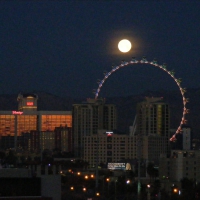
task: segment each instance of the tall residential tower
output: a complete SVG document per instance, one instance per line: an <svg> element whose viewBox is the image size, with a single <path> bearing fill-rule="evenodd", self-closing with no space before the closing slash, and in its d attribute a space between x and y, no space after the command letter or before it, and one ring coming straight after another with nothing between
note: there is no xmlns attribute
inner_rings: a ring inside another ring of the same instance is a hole
<svg viewBox="0 0 200 200"><path fill-rule="evenodd" d="M87 102L83 102L82 104L75 104L73 105L72 116L72 124L74 140L74 148L75 156L82 157L83 143L83 136L90 136L97 135L98 131L103 129L106 130L112 130L116 129L116 109L115 105L111 104L105 104L105 99L87 99Z"/></svg>
<svg viewBox="0 0 200 200"><path fill-rule="evenodd" d="M170 122L170 115L169 108L168 104L164 102L162 98L151 98L147 97L146 99L147 100L142 102L137 105L137 111L136 126L137 124L136 130L136 134L139 134L144 136L155 135L161 136L165 136L169 137L169 133L170 125L169 120Z"/></svg>
<svg viewBox="0 0 200 200"><path fill-rule="evenodd" d="M159 163L159 158L161 154L169 154L169 148L170 150L169 141L170 119L170 115L169 106L168 104L164 102L162 98L148 97L146 97L146 100L142 102L137 104L136 113L136 119L134 123L135 128L133 126L131 136L136 136L138 141L137 150L137 154L140 158L144 159L148 162L152 162L152 161L157 164Z"/></svg>

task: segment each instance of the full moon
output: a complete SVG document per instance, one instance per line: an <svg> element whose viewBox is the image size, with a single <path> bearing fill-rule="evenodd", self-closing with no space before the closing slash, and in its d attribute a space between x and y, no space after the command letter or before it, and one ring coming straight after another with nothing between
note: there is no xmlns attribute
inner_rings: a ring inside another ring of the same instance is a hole
<svg viewBox="0 0 200 200"><path fill-rule="evenodd" d="M130 50L132 46L130 41L126 39L121 40L118 44L118 48L121 52L125 53L129 51L130 51Z"/></svg>

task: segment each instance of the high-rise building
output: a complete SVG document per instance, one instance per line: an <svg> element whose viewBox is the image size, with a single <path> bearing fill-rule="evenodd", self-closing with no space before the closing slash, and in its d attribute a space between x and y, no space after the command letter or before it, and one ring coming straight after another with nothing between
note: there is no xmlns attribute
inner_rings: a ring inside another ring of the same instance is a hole
<svg viewBox="0 0 200 200"><path fill-rule="evenodd" d="M137 155L141 156L140 157L148 162L154 162L155 165L159 165L159 159L161 154L166 154L166 155L170 154L170 145L169 138L165 136L159 136L155 135L151 136L141 136L137 139L140 139L140 144L141 146L138 145L137 148Z"/></svg>
<svg viewBox="0 0 200 200"><path fill-rule="evenodd" d="M106 104L104 99L87 99L87 102L83 102L82 104L73 104L72 116L73 120L72 121L73 137L74 150L75 156L82 157L83 155L83 138L86 136L92 136L97 135L99 129L100 130L112 130L116 129L116 117L117 119L116 109L115 105L111 104Z"/></svg>
<svg viewBox="0 0 200 200"><path fill-rule="evenodd" d="M181 134L177 134L176 136L176 140L172 145L172 149L175 150L192 150L192 132L190 127L185 125L182 127L182 131Z"/></svg>
<svg viewBox="0 0 200 200"><path fill-rule="evenodd" d="M189 127L184 127L182 128L183 132L182 131L183 139L183 150L191 150L192 141L191 132L191 128Z"/></svg>
<svg viewBox="0 0 200 200"><path fill-rule="evenodd" d="M9 135L14 136L15 134L19 136L23 132L30 132L31 130L48 131L54 131L55 127L65 126L70 127L72 127L72 116L71 111L20 111L0 111L0 136L5 136Z"/></svg>
<svg viewBox="0 0 200 200"><path fill-rule="evenodd" d="M125 160L135 160L140 159L143 163L153 162L158 165L159 159L161 154L169 154L169 139L168 134L169 128L169 109L167 104L157 98L151 99L151 100L147 98L147 103L146 101L138 104L137 109L137 115L138 117L135 124L135 126L140 128L135 130L141 131L134 134L117 134L114 131L113 134L108 134L110 129L103 128L99 126L98 134L91 134L82 134L84 133L83 122L79 123L79 129L75 129L80 134L81 150L81 156L92 165L96 165L96 162L100 163L117 162ZM82 121L86 115L83 115L83 110L81 114L80 106L76 108L80 110L79 111L78 115ZM153 126L153 132L149 132L146 125L148 121L149 122L148 126ZM85 121L84 120L85 125L90 123ZM74 135L74 139L79 138ZM143 129L145 134L138 134L143 133ZM92 120L90 121L91 125L92 125ZM73 129L77 124L74 126L73 124ZM144 127L140 125L144 124ZM87 108L86 106L82 108ZM158 129L158 133L156 132Z"/></svg>
<svg viewBox="0 0 200 200"><path fill-rule="evenodd" d="M37 102L38 96L35 94L19 94L17 99L19 103L18 106L18 110L10 111L0 111L0 138L3 136L12 136L13 138L14 144L13 148L16 147L17 140L17 136L21 136L22 133L29 133L32 131L37 131L42 132L47 131L52 132L54 131L56 127L66 127L66 126L70 128L72 127L72 112L70 111L37 111ZM7 146L1 143L3 146ZM11 141L10 138L9 141Z"/></svg>
<svg viewBox="0 0 200 200"><path fill-rule="evenodd" d="M51 131L45 131L43 132L44 131L40 132L40 147L42 151L46 149L51 150L55 148L55 133Z"/></svg>
<svg viewBox="0 0 200 200"><path fill-rule="evenodd" d="M72 142L72 128L66 127L56 127L54 133L55 131L55 148L66 152L71 152L73 151Z"/></svg>
<svg viewBox="0 0 200 200"><path fill-rule="evenodd" d="M38 95L36 94L20 94L22 93L18 94L17 100L18 102L18 110L20 111L27 110L32 111L37 110L37 105Z"/></svg>
<svg viewBox="0 0 200 200"><path fill-rule="evenodd" d="M153 162L158 165L160 154L169 154L170 150L169 140L170 120L170 113L168 104L165 103L162 98L153 98L146 97L146 100L142 102L137 104L136 113L136 117L133 126L130 130L131 131L130 136L137 136L137 154L140 158L144 159L148 162Z"/></svg>
<svg viewBox="0 0 200 200"><path fill-rule="evenodd" d="M169 137L170 119L170 113L168 104L164 102L162 98L148 98L147 96L146 100L138 104L137 107L136 130L136 134L143 135L147 135L145 136L152 135L165 136Z"/></svg>
<svg viewBox="0 0 200 200"><path fill-rule="evenodd" d="M31 133L22 133L22 135L17 137L17 142L18 146L20 145L23 150L27 150L31 152L39 152L45 150L43 149L53 150L57 150L65 152L71 152L73 151L72 144L72 128L70 127L64 127L60 126L62 127L55 127L55 131L35 131L33 130L29 132ZM9 148L13 148L14 141L14 137L10 136L2 136L2 148L5 149Z"/></svg>

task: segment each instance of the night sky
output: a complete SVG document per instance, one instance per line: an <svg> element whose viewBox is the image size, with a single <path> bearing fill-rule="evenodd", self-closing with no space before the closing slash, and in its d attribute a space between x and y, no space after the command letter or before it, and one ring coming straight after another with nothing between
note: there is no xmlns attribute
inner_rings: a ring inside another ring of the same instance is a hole
<svg viewBox="0 0 200 200"><path fill-rule="evenodd" d="M23 92L43 91L60 96L81 97L85 98L90 97L94 97L92 90L97 88L97 79L104 79L103 71L110 71L112 65L119 65L122 60L130 61L133 56L140 61L144 55L150 61L157 57L158 64L167 63L167 68L176 72L175 77L182 78L182 86L188 88L200 88L200 1L130 1L78 0L54 1L36 0L30 1L21 0L6 1L0 0L0 7L0 94L17 94ZM110 96L126 96L141 93L147 90L179 90L171 77L161 70L150 65L131 65L127 67L119 70L110 76L103 86L99 96L107 97ZM129 53L125 54L118 51L117 45L120 39L128 38L132 43L133 47Z"/></svg>

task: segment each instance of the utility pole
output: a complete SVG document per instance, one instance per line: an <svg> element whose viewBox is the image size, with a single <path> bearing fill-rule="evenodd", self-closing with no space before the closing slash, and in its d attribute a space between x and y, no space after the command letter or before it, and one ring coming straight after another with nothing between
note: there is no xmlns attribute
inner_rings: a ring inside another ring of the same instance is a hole
<svg viewBox="0 0 200 200"><path fill-rule="evenodd" d="M117 178L115 176L115 200L117 200Z"/></svg>
<svg viewBox="0 0 200 200"><path fill-rule="evenodd" d="M141 186L140 177L141 179L140 174L141 160L141 139L142 139L140 134L139 133L137 137L138 141L137 139L138 143L137 142L138 146L137 144L138 148L138 189L137 187L138 191L138 200L140 200Z"/></svg>
<svg viewBox="0 0 200 200"><path fill-rule="evenodd" d="M97 134L96 149L96 172L95 187L96 191L98 188L98 183L99 175L98 170L99 156L99 141L98 132Z"/></svg>
<svg viewBox="0 0 200 200"><path fill-rule="evenodd" d="M15 118L15 129L14 142L14 149L16 153L17 150L17 122L18 118L16 114L14 118Z"/></svg>

